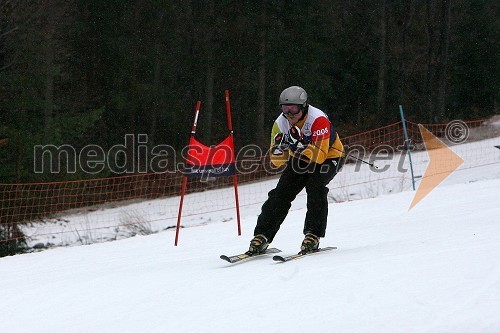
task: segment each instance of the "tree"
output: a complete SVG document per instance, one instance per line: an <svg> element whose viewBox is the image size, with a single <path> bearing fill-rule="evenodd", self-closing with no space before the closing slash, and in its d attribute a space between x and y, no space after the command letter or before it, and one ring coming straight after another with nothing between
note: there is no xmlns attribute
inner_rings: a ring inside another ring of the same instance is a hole
<svg viewBox="0 0 500 333"><path fill-rule="evenodd" d="M93 125L102 112L96 111L85 114L72 110L65 94L66 74L63 70L67 65L69 51L65 42L69 37L68 27L72 21L73 8L68 1L53 0L49 2L42 1L20 2L11 7L1 7L8 10L5 14L11 33L4 35L4 51L8 64L0 73L0 105L2 121L1 132L9 137L9 144L0 151L1 164L3 171L1 175L4 181L18 181L39 179L40 175L33 175L33 146L38 144L70 142L83 134L87 128ZM51 175L42 175L50 179Z"/></svg>
<svg viewBox="0 0 500 333"><path fill-rule="evenodd" d="M380 0L380 23L379 32L380 36L378 73L377 104L377 112L380 118L385 119L386 93L386 75L387 69L386 60L387 38L387 17L386 13L387 11L386 0Z"/></svg>

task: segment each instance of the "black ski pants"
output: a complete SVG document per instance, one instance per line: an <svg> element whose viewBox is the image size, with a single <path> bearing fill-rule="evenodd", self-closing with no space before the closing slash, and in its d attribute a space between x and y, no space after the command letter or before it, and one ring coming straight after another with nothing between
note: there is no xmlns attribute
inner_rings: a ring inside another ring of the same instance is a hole
<svg viewBox="0 0 500 333"><path fill-rule="evenodd" d="M271 243L288 213L292 202L301 191L305 187L307 195L307 210L303 232L305 234L309 232L314 234L319 237L324 237L327 225L328 207L328 202L327 195L329 191L327 186L341 168L344 162L344 158L327 159L323 164L308 163L297 158L291 158L288 162L280 178L276 187L268 193L268 198L262 207L261 213L258 218L256 227L254 231L254 235L263 234Z"/></svg>

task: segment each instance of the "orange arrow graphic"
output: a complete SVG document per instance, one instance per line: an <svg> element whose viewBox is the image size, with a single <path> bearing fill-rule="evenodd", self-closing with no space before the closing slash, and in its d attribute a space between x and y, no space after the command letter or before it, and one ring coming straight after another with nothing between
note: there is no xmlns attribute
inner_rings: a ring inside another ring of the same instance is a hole
<svg viewBox="0 0 500 333"><path fill-rule="evenodd" d="M418 124L419 128L424 141L425 146L429 156L429 164L415 195L409 209L410 210L425 197L455 170L465 161L455 153L421 124Z"/></svg>

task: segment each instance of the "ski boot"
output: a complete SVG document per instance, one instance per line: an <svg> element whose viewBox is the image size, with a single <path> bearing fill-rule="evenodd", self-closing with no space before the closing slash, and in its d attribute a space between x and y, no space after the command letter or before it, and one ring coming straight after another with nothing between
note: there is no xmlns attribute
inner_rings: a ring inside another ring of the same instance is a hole
<svg viewBox="0 0 500 333"><path fill-rule="evenodd" d="M319 249L319 237L311 233L306 233L306 234L301 246L301 251L298 253L304 254L313 252L317 252Z"/></svg>
<svg viewBox="0 0 500 333"><path fill-rule="evenodd" d="M252 255L264 253L267 249L269 245L269 243L267 239L264 235L260 234L255 236L254 237L250 243L249 249L246 253L246 254L251 256Z"/></svg>

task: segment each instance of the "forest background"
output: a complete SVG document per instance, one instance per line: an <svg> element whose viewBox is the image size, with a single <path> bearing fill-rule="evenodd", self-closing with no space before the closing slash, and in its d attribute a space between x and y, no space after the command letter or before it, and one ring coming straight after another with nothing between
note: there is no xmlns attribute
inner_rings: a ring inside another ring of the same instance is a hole
<svg viewBox="0 0 500 333"><path fill-rule="evenodd" d="M147 146L167 144L180 151L187 143L196 100L203 101L198 132L202 141L211 144L221 141L227 134L223 90L230 90L237 149L249 144L267 145L270 128L279 113L278 98L281 91L291 85L300 85L309 92L310 103L326 111L331 117L341 137L382 126L399 120L398 105L403 105L409 120L425 123L445 123L451 120L483 119L498 113L499 79L499 4L497 0L291 0L231 1L143 0L0 0L0 183L66 180L114 176L108 168L94 175L80 172L33 173L33 146L38 145L71 145L77 152L88 144L98 145L105 150L123 142L126 134L147 134ZM123 163L141 164L142 160L128 160Z"/></svg>

